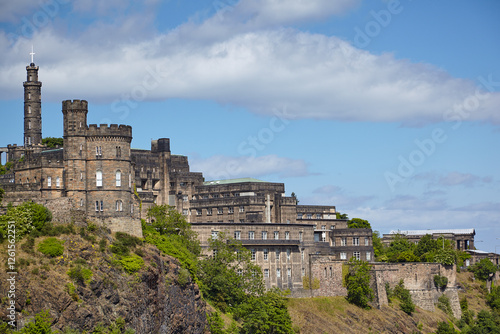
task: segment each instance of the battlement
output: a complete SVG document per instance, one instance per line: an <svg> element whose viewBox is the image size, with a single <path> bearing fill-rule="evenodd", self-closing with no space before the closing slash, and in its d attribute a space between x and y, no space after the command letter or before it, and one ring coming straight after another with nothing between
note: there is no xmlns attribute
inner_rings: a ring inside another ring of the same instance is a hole
<svg viewBox="0 0 500 334"><path fill-rule="evenodd" d="M106 136L123 137L132 138L132 127L128 125L122 125L112 124L108 126L107 124L99 124L101 125L93 124L88 125L87 136Z"/></svg>
<svg viewBox="0 0 500 334"><path fill-rule="evenodd" d="M76 99L72 101L70 100L66 100L62 102L62 107L63 113L65 110L80 111L87 111L88 109L88 102L85 100L80 100Z"/></svg>

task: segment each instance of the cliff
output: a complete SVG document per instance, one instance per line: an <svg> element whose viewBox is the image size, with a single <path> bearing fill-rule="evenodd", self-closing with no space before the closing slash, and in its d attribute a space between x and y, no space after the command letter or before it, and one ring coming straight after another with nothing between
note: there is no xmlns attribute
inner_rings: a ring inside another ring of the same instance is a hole
<svg viewBox="0 0 500 334"><path fill-rule="evenodd" d="M133 329L138 333L207 333L206 305L197 286L188 275L182 275L183 270L176 259L162 254L152 245L142 245L135 247L134 252L144 260L141 270L128 274L123 268L119 256L110 252L110 243L114 240L108 235L82 235L69 234L57 237L64 244L64 252L62 256L51 258L38 252L38 246L45 237L35 239L35 247L24 246L22 251L18 244L16 259L17 264L15 310L19 328L32 319L34 315L44 310L48 310L53 320L52 328L60 330L70 328L89 331L99 324L108 325L120 317L125 320L127 327ZM2 270L0 277L0 296L8 296L7 270ZM0 318L7 322L7 298L3 298L0 310ZM6 252L2 253L2 263L6 263ZM27 243L23 239L19 244ZM73 271L73 278L68 274Z"/></svg>

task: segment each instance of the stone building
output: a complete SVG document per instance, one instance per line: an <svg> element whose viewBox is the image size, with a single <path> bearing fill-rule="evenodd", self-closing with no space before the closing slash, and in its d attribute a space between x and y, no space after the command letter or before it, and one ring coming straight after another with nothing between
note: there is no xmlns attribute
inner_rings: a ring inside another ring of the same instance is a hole
<svg viewBox="0 0 500 334"><path fill-rule="evenodd" d="M114 230L141 236L140 219L146 218L147 209L154 205L166 204L174 207L185 216L199 236L202 245L206 250L210 237L216 237L222 232L239 240L251 250L253 260L262 267L267 287L301 289L304 277L310 274L310 256L326 256L330 259L348 260L352 257L373 262L372 229L348 229L346 219L337 219L335 206L298 205L296 198L285 195L284 183L275 183L249 178L227 180L205 181L202 173L190 171L187 157L171 154L169 138L154 139L149 150L131 148L132 127L124 125L87 124L88 104L85 100L62 101L64 146L53 150L42 144L41 83L38 79L38 67L32 62L27 68L27 80L24 84L24 146L11 145L0 149L0 154L7 151L7 160L15 163L13 169L0 178L0 186L6 190L5 202L18 203L29 199L43 204L53 211L56 220L64 222L78 222L95 221Z"/></svg>

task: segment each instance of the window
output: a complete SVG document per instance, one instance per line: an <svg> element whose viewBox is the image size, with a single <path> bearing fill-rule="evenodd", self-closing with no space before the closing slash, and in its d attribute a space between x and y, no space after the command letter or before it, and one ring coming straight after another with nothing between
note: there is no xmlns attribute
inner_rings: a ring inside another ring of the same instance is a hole
<svg viewBox="0 0 500 334"><path fill-rule="evenodd" d="M332 230L336 229L335 228L335 225L331 225L330 228Z"/></svg>
<svg viewBox="0 0 500 334"><path fill-rule="evenodd" d="M212 239L215 240L218 238L218 231L212 231L211 234Z"/></svg>
<svg viewBox="0 0 500 334"><path fill-rule="evenodd" d="M290 238L290 232L289 231L285 231L285 240L289 240Z"/></svg>
<svg viewBox="0 0 500 334"><path fill-rule="evenodd" d="M31 121L28 121L28 129L31 129Z"/></svg>
<svg viewBox="0 0 500 334"><path fill-rule="evenodd" d="M291 249L289 248L286 249L286 254L287 260L290 260L291 253Z"/></svg>
<svg viewBox="0 0 500 334"><path fill-rule="evenodd" d="M31 93L28 93L28 99L31 99Z"/></svg>
<svg viewBox="0 0 500 334"><path fill-rule="evenodd" d="M279 261L280 259L280 250L278 249L276 249L275 253L276 261Z"/></svg>
<svg viewBox="0 0 500 334"><path fill-rule="evenodd" d="M229 214L233 214L234 212L234 207L228 207L228 212Z"/></svg>
<svg viewBox="0 0 500 334"><path fill-rule="evenodd" d="M322 225L321 228L321 230L325 231L326 229L326 225Z"/></svg>
<svg viewBox="0 0 500 334"><path fill-rule="evenodd" d="M256 260L256 251L255 249L251 249L251 260L254 261Z"/></svg>
<svg viewBox="0 0 500 334"><path fill-rule="evenodd" d="M121 157L121 147L118 147L117 145L116 150L116 156L117 158Z"/></svg>
<svg viewBox="0 0 500 334"><path fill-rule="evenodd" d="M262 231L262 240L267 240L267 231Z"/></svg>
<svg viewBox="0 0 500 334"><path fill-rule="evenodd" d="M366 261L371 261L371 252L366 252Z"/></svg>
<svg viewBox="0 0 500 334"><path fill-rule="evenodd" d="M28 113L31 114L31 106L28 106Z"/></svg>
<svg viewBox="0 0 500 334"><path fill-rule="evenodd" d="M312 219L312 214L310 213L309 212L306 216L307 219Z"/></svg>
<svg viewBox="0 0 500 334"><path fill-rule="evenodd" d="M365 246L369 246L369 239L370 238L366 237L365 236L364 241Z"/></svg>
<svg viewBox="0 0 500 334"><path fill-rule="evenodd" d="M322 219L322 215L320 214L316 214L316 219Z"/></svg>
<svg viewBox="0 0 500 334"><path fill-rule="evenodd" d="M304 260L305 256L305 250L303 249L301 249L301 259Z"/></svg>
<svg viewBox="0 0 500 334"><path fill-rule="evenodd" d="M245 211L245 210L244 206L240 206L239 209L239 211L240 213Z"/></svg>
<svg viewBox="0 0 500 334"><path fill-rule="evenodd" d="M212 208L207 208L207 215L212 215Z"/></svg>
<svg viewBox="0 0 500 334"><path fill-rule="evenodd" d="M117 200L116 203L116 211L118 212L122 212L123 210L123 202L121 200Z"/></svg>
<svg viewBox="0 0 500 334"><path fill-rule="evenodd" d="M237 271L237 275L239 276L243 276L243 270L242 269L238 269Z"/></svg>
<svg viewBox="0 0 500 334"><path fill-rule="evenodd" d="M297 219L302 219L303 215L302 213L298 213L297 215Z"/></svg>
<svg viewBox="0 0 500 334"><path fill-rule="evenodd" d="M281 272L280 268L277 268L276 270L276 274L277 278L280 278L281 276Z"/></svg>
<svg viewBox="0 0 500 334"><path fill-rule="evenodd" d="M102 183L103 181L102 176L103 178L102 171L96 171L96 186L98 187L102 187Z"/></svg>
<svg viewBox="0 0 500 334"><path fill-rule="evenodd" d="M99 212L99 201L96 201L95 204L95 211L98 212Z"/></svg>
<svg viewBox="0 0 500 334"><path fill-rule="evenodd" d="M264 278L269 278L269 269L264 269Z"/></svg>
<svg viewBox="0 0 500 334"><path fill-rule="evenodd" d="M301 272L301 276L304 277L305 275L305 268L302 268Z"/></svg>
<svg viewBox="0 0 500 334"><path fill-rule="evenodd" d="M341 260L345 260L347 259L347 255L346 252L341 252L340 254L340 258Z"/></svg>
<svg viewBox="0 0 500 334"><path fill-rule="evenodd" d="M199 215L197 216L202 215L202 210L200 209L196 209L196 215Z"/></svg>
<svg viewBox="0 0 500 334"><path fill-rule="evenodd" d="M183 195L183 196L182 199L183 197L183 202L188 202L188 195Z"/></svg>
<svg viewBox="0 0 500 334"><path fill-rule="evenodd" d="M182 212L183 215L187 216L188 214L188 209L183 209Z"/></svg>
<svg viewBox="0 0 500 334"><path fill-rule="evenodd" d="M303 232L299 232L299 241L303 241Z"/></svg>
<svg viewBox="0 0 500 334"><path fill-rule="evenodd" d="M128 187L131 188L132 182L132 177L130 172L129 175Z"/></svg>
<svg viewBox="0 0 500 334"><path fill-rule="evenodd" d="M321 241L323 242L326 242L326 232L322 232L322 236L321 239L322 237Z"/></svg>
<svg viewBox="0 0 500 334"><path fill-rule="evenodd" d="M102 156L102 147L98 146L96 146L96 157L98 157Z"/></svg>
<svg viewBox="0 0 500 334"><path fill-rule="evenodd" d="M290 280L291 276L291 268L287 268L287 276Z"/></svg>
<svg viewBox="0 0 500 334"><path fill-rule="evenodd" d="M218 208L217 211L218 209L218 213L219 215L223 214L223 208Z"/></svg>
<svg viewBox="0 0 500 334"><path fill-rule="evenodd" d="M80 151L80 155L82 153L83 149L83 145L80 145L80 149L79 147Z"/></svg>
<svg viewBox="0 0 500 334"><path fill-rule="evenodd" d="M83 172L81 172L80 175L80 181L83 181Z"/></svg>
<svg viewBox="0 0 500 334"><path fill-rule="evenodd" d="M356 260L360 260L360 252L355 251L354 253L353 251L353 256Z"/></svg>
<svg viewBox="0 0 500 334"><path fill-rule="evenodd" d="M333 277L333 270L331 266L329 268L330 277Z"/></svg>
<svg viewBox="0 0 500 334"><path fill-rule="evenodd" d="M180 182L180 184L178 184L182 187L186 187L187 186L187 182ZM153 173L155 171L153 168Z"/></svg>
<svg viewBox="0 0 500 334"><path fill-rule="evenodd" d="M100 211L103 212L104 210L103 202L101 199L100 204Z"/></svg>
<svg viewBox="0 0 500 334"><path fill-rule="evenodd" d="M275 240L279 240L279 231L274 231L274 238Z"/></svg>
<svg viewBox="0 0 500 334"><path fill-rule="evenodd" d="M84 204L84 200L82 198L80 201L80 205L82 208Z"/></svg>
<svg viewBox="0 0 500 334"><path fill-rule="evenodd" d="M212 198L219 198L219 194L212 194Z"/></svg>
<svg viewBox="0 0 500 334"><path fill-rule="evenodd" d="M254 235L255 235L254 231L249 231L249 238L250 240L254 240Z"/></svg>
<svg viewBox="0 0 500 334"><path fill-rule="evenodd" d="M342 237L341 240L341 246L346 246L347 244L347 239L346 237Z"/></svg>
<svg viewBox="0 0 500 334"><path fill-rule="evenodd" d="M52 186L52 180L50 176L47 178L47 186L50 187Z"/></svg>
<svg viewBox="0 0 500 334"><path fill-rule="evenodd" d="M56 187L59 188L60 186L60 178L58 177L56 177Z"/></svg>
<svg viewBox="0 0 500 334"><path fill-rule="evenodd" d="M263 249L263 252L264 260L268 260L268 249Z"/></svg>
<svg viewBox="0 0 500 334"><path fill-rule="evenodd" d="M237 240L241 240L241 232L239 231L235 231L234 234L234 238Z"/></svg>
<svg viewBox="0 0 500 334"><path fill-rule="evenodd" d="M353 237L353 245L355 246L359 246L359 237Z"/></svg>
<svg viewBox="0 0 500 334"><path fill-rule="evenodd" d="M121 187L121 171L116 171L116 187Z"/></svg>

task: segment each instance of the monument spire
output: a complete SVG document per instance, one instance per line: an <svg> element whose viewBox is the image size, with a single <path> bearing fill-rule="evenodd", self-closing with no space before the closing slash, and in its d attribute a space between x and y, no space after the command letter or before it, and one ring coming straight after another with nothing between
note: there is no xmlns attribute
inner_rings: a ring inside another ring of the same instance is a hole
<svg viewBox="0 0 500 334"><path fill-rule="evenodd" d="M42 128L41 105L41 88L42 84L38 79L38 67L34 63L34 52L32 46L31 57L31 61L30 65L26 67L27 73L27 80L23 83L24 89L24 146L26 147L42 144Z"/></svg>

